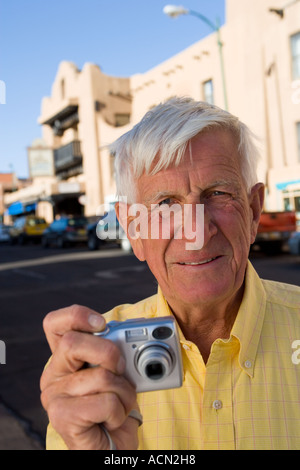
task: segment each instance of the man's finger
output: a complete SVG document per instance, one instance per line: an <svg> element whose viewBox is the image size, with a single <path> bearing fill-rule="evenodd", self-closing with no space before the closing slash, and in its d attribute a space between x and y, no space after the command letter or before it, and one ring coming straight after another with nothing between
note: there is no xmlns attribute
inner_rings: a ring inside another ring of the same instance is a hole
<svg viewBox="0 0 300 470"><path fill-rule="evenodd" d="M105 320L103 316L95 311L83 306L77 305L72 305L72 306L54 311L48 314L45 318L43 324L44 330L52 353L54 352L62 336L67 332L72 330L90 332L101 331L105 325Z"/></svg>
<svg viewBox="0 0 300 470"><path fill-rule="evenodd" d="M125 369L125 361L119 349L112 341L90 334L73 331L69 331L63 335L48 365L43 374L41 385L44 388L49 382L73 373L81 369L86 364L99 365L103 368L108 370L118 375L122 374Z"/></svg>
<svg viewBox="0 0 300 470"><path fill-rule="evenodd" d="M100 393L102 394L91 395L84 397L59 397L51 403L48 409L49 418L53 427L63 438L70 449L79 448L77 449L96 448L93 441L99 441L100 445L98 448L107 449L107 440L100 427L96 423L104 423L107 428L111 430L116 430L123 424L127 417L129 410L126 410L115 394L111 393ZM76 448L73 441L76 436Z"/></svg>
<svg viewBox="0 0 300 470"><path fill-rule="evenodd" d="M50 381L48 386L42 388L41 399L43 406L46 410L49 408L49 404L58 396L70 397L84 397L101 393L112 393L116 395L127 411L131 410L135 403L136 395L135 388L122 376L117 375L101 367L94 367L96 368L83 369L73 374L65 376L51 383Z"/></svg>

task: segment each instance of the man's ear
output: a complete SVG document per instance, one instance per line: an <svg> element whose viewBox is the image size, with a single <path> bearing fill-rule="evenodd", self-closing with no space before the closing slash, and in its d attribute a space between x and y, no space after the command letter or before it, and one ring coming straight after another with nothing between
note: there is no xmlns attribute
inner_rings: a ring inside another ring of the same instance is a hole
<svg viewBox="0 0 300 470"><path fill-rule="evenodd" d="M263 207L264 203L264 199L265 187L263 183L258 183L252 187L251 192L249 198L250 203L250 207L252 211L251 232L251 244L254 243L256 236L261 214Z"/></svg>
<svg viewBox="0 0 300 470"><path fill-rule="evenodd" d="M132 236L132 228L134 225L134 217L129 215L129 211L130 205L124 202L119 201L115 205L115 209L118 220L123 229L127 236L127 237L131 244L134 253L137 258L141 261L145 261L143 242L140 236ZM130 226L130 231L129 229Z"/></svg>

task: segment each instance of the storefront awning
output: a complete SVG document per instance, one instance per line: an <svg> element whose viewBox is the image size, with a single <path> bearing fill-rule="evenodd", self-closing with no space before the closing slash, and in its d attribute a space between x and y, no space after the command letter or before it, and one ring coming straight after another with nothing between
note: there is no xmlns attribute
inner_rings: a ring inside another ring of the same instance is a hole
<svg viewBox="0 0 300 470"><path fill-rule="evenodd" d="M276 186L277 189L281 190L285 190L288 186L296 184L300 184L300 180L292 180L294 181L289 181L281 183L277 183Z"/></svg>
<svg viewBox="0 0 300 470"><path fill-rule="evenodd" d="M23 204L20 202L15 202L7 209L6 214L7 215L18 215L22 213L23 213Z"/></svg>
<svg viewBox="0 0 300 470"><path fill-rule="evenodd" d="M9 206L5 213L7 215L13 216L22 214L34 211L36 208L36 203L26 204L23 203L19 201L17 201Z"/></svg>

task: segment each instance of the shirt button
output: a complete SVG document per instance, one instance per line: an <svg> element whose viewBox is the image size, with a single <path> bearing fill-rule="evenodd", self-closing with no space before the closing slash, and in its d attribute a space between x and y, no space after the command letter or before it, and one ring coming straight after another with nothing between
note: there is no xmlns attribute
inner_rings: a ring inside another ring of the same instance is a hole
<svg viewBox="0 0 300 470"><path fill-rule="evenodd" d="M187 344L183 344L183 348L186 350L190 350L190 348Z"/></svg>
<svg viewBox="0 0 300 470"><path fill-rule="evenodd" d="M220 400L215 400L213 403L213 407L216 411L217 410L221 409L223 405L222 406L222 401Z"/></svg>
<svg viewBox="0 0 300 470"><path fill-rule="evenodd" d="M244 366L248 369L252 367L252 362L250 360L246 360L244 364Z"/></svg>

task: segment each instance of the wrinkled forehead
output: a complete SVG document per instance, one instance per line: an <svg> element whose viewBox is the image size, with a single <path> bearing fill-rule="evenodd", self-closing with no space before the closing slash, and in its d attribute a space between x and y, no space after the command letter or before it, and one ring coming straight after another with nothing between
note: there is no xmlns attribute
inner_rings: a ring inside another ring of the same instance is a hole
<svg viewBox="0 0 300 470"><path fill-rule="evenodd" d="M218 133L208 132L197 136L190 141L181 159L178 163L170 162L168 166L158 169L159 161L159 156L158 154L151 172L144 172L136 181L136 185L138 193L139 199L146 193L151 193L168 191L172 188L173 193L180 186L204 188L221 181L236 186L244 186L236 142L232 135L225 132L219 131Z"/></svg>
<svg viewBox="0 0 300 470"><path fill-rule="evenodd" d="M240 145L239 136L234 130L218 126L208 128L200 132L184 143L173 153L162 145L152 160L150 165L144 164L143 171L135 175L137 179L143 175L154 175L162 171L174 168L191 167L191 170L200 159L210 155L214 155L218 157L222 158L230 164L234 161L241 167L241 156L239 150Z"/></svg>
<svg viewBox="0 0 300 470"><path fill-rule="evenodd" d="M207 139L209 136L209 145L216 147L216 144L230 147L230 151L227 153L228 159L234 155L240 170L243 174L243 157L240 151L240 133L236 128L218 124L209 126L194 135L188 139L180 141L180 145L174 145L168 141L154 142L152 147L148 141L148 146L140 145L132 149L131 157L127 164L130 168L131 178L132 183L130 188L127 193L131 202L135 202L137 197L137 181L144 175L154 175L164 171L170 168L177 168L183 165L189 165L193 167L201 152L202 148L195 148L195 142ZM247 180L244 184L248 185Z"/></svg>

